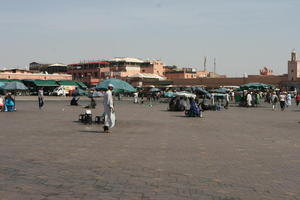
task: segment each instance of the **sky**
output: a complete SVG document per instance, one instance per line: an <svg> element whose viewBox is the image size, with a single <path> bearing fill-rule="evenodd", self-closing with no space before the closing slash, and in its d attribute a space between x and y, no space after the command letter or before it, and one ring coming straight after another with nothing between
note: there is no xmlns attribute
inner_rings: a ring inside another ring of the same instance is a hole
<svg viewBox="0 0 300 200"><path fill-rule="evenodd" d="M179 67L193 67L199 70L203 69L204 56L207 56L207 69L213 72L213 61L216 57L217 65L217 73L233 76L241 76L245 74L258 74L260 69L264 66L268 66L277 74L287 73L287 62L293 49L300 51L300 0L294 0L0 0L0 68L7 68L26 67L31 62L53 63L58 62L69 64L85 60L108 59L115 57L135 57L145 59L160 59L167 65L175 65Z"/></svg>

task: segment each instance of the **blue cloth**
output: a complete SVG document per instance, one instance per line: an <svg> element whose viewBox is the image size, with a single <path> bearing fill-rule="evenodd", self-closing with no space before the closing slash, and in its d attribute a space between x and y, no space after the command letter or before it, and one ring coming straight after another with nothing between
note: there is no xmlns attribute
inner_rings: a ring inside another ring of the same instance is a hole
<svg viewBox="0 0 300 200"><path fill-rule="evenodd" d="M5 103L5 111L14 111L15 104L13 100L10 98L6 98Z"/></svg>
<svg viewBox="0 0 300 200"><path fill-rule="evenodd" d="M200 116L200 110L198 106L196 105L195 101L192 101L190 104L190 113L191 115Z"/></svg>

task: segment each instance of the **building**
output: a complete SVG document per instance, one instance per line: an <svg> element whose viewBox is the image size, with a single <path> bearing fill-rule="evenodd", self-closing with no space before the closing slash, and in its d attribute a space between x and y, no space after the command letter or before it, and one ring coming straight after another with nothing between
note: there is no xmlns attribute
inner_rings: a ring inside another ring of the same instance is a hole
<svg viewBox="0 0 300 200"><path fill-rule="evenodd" d="M214 72L209 72L206 77L211 78L226 78L226 75L221 75Z"/></svg>
<svg viewBox="0 0 300 200"><path fill-rule="evenodd" d="M53 74L37 73L23 69L7 69L3 70L0 70L0 79L20 79L18 80L27 79L31 79L36 80L34 79L45 80L72 80L72 76L67 74Z"/></svg>
<svg viewBox="0 0 300 200"><path fill-rule="evenodd" d="M102 79L112 78L127 79L127 78L140 73L147 74L155 74L159 76L163 76L164 69L163 66L164 64L160 61L155 60L151 61L146 61L136 58L122 57L119 57L108 60L102 61L96 61L80 63L69 64L68 74L71 74L74 80L82 81L83 82L90 86L97 85Z"/></svg>
<svg viewBox="0 0 300 200"><path fill-rule="evenodd" d="M84 62L71 64L67 65L69 66L68 73L72 75L74 81L75 80L81 81L90 86L94 86L98 84L101 80L109 78L119 78L121 79L141 72L141 65L145 61L135 58L122 57L118 57L110 60L96 61Z"/></svg>
<svg viewBox="0 0 300 200"><path fill-rule="evenodd" d="M49 74L62 73L67 73L68 69L68 66L60 63L54 63L56 64L52 64L47 67L45 71L46 72Z"/></svg>
<svg viewBox="0 0 300 200"><path fill-rule="evenodd" d="M190 79L197 78L197 73L196 69L190 68L182 68L180 69L176 68L175 70L171 70L165 71L164 75L168 80L179 79Z"/></svg>
<svg viewBox="0 0 300 200"><path fill-rule="evenodd" d="M265 76L269 76L273 75L273 70L269 69L268 67L264 67L264 68L260 70L260 75Z"/></svg>
<svg viewBox="0 0 300 200"><path fill-rule="evenodd" d="M45 63L41 63L33 62L29 64L29 70L35 72L47 72L48 74L61 73L67 73L68 68L67 65L60 63L51 63L53 64Z"/></svg>
<svg viewBox="0 0 300 200"><path fill-rule="evenodd" d="M141 66L144 62L143 60L136 58L122 57L119 57L109 60L109 64L111 75L111 77L118 78L124 78L141 72Z"/></svg>
<svg viewBox="0 0 300 200"><path fill-rule="evenodd" d="M206 70L202 70L204 71L197 71L197 77L200 78L207 77L209 74L210 73Z"/></svg>
<svg viewBox="0 0 300 200"><path fill-rule="evenodd" d="M295 50L293 51L292 51L291 55L291 59L292 60L288 61L288 80L291 81L297 81L295 80L300 79L300 61L297 60L297 54Z"/></svg>
<svg viewBox="0 0 300 200"><path fill-rule="evenodd" d="M164 74L164 63L158 60L153 60L151 61L146 61L141 64L141 73L146 73L155 74L161 76L165 75Z"/></svg>
<svg viewBox="0 0 300 200"><path fill-rule="evenodd" d="M175 71L178 70L178 67L174 65L172 66L163 66L164 73L171 71Z"/></svg>
<svg viewBox="0 0 300 200"><path fill-rule="evenodd" d="M91 62L84 62L69 64L68 67L68 74L71 74L73 80L81 81L85 83L90 86L93 86L100 82L101 79L105 79L106 77L110 77L110 75L109 62L103 61L93 61Z"/></svg>

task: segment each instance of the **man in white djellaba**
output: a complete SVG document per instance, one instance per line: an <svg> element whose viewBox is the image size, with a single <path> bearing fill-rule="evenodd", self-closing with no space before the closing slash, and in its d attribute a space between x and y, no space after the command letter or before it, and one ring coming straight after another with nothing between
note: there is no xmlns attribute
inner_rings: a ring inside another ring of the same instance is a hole
<svg viewBox="0 0 300 200"><path fill-rule="evenodd" d="M247 95L247 105L248 107L252 106L252 102L251 104L252 100L252 91L250 94L250 91Z"/></svg>
<svg viewBox="0 0 300 200"><path fill-rule="evenodd" d="M104 133L111 133L110 129L114 127L115 125L115 114L113 102L112 91L114 86L111 83L110 85L109 83L108 88L104 96L103 104L104 108L104 115L105 119L104 124Z"/></svg>

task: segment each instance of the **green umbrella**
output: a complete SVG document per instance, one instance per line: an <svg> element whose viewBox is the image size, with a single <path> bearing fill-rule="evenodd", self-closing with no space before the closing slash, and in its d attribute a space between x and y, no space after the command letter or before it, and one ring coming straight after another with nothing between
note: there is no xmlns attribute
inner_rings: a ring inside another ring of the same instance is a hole
<svg viewBox="0 0 300 200"><path fill-rule="evenodd" d="M77 88L72 94L72 96L86 96L87 94L87 92L79 88Z"/></svg>
<svg viewBox="0 0 300 200"><path fill-rule="evenodd" d="M6 83L4 82L0 82L0 87L2 87L6 85Z"/></svg>
<svg viewBox="0 0 300 200"><path fill-rule="evenodd" d="M3 90L10 91L17 91L28 90L28 89L23 83L15 81L16 82L9 82L2 87Z"/></svg>
<svg viewBox="0 0 300 200"><path fill-rule="evenodd" d="M276 87L274 86L269 84L259 83L250 83L242 85L239 87L244 90L254 89L259 90L269 89L273 89Z"/></svg>
<svg viewBox="0 0 300 200"><path fill-rule="evenodd" d="M220 88L216 89L210 90L211 93L219 93L224 94L228 92L229 90L225 88Z"/></svg>
<svg viewBox="0 0 300 200"><path fill-rule="evenodd" d="M119 79L112 78L110 79L109 79L102 81L98 84L97 83L96 89L99 90L105 90L107 89L109 84L112 84L114 87L113 91L118 93L129 92L136 92L136 89L128 83Z"/></svg>
<svg viewBox="0 0 300 200"><path fill-rule="evenodd" d="M211 98L211 94L206 90L201 87L193 86L192 89L195 93L199 95L200 93L200 95L204 95L209 98Z"/></svg>

